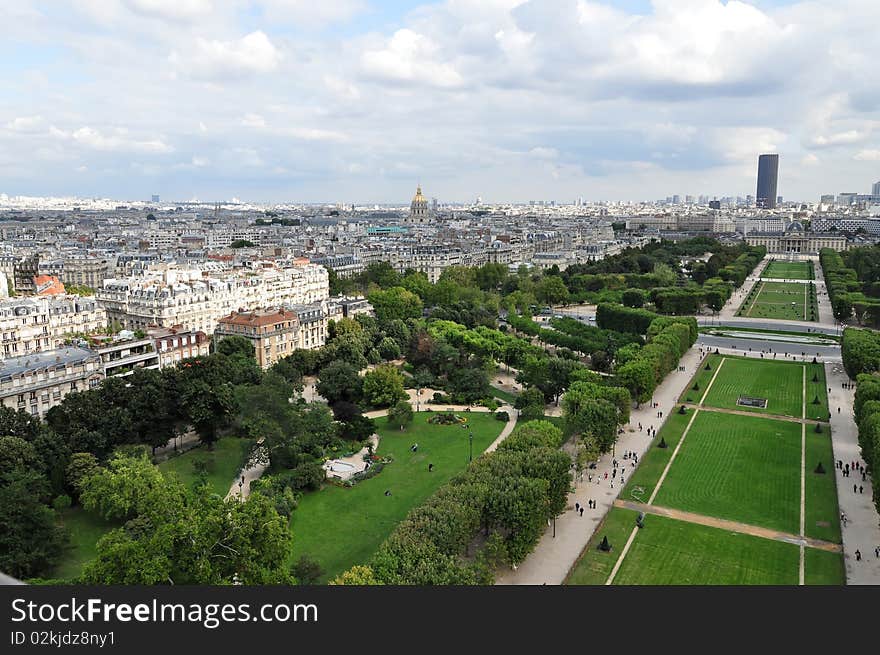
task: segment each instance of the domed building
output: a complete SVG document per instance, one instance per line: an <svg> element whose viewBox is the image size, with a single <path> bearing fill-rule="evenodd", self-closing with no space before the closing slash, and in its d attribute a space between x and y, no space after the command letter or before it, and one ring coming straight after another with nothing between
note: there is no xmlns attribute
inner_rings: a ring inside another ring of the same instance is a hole
<svg viewBox="0 0 880 655"><path fill-rule="evenodd" d="M418 224L427 223L431 217L428 202L422 193L421 187L419 185L411 203L410 212L406 220L407 223Z"/></svg>

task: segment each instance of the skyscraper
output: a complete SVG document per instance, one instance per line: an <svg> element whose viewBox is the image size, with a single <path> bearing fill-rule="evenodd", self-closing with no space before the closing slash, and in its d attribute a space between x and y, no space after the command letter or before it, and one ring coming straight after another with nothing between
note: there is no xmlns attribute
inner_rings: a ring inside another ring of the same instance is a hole
<svg viewBox="0 0 880 655"><path fill-rule="evenodd" d="M767 209L776 209L779 154L763 154L759 156L756 198L756 207Z"/></svg>
<svg viewBox="0 0 880 655"><path fill-rule="evenodd" d="M876 197L880 197L880 180L873 185L872 190L872 195Z"/></svg>

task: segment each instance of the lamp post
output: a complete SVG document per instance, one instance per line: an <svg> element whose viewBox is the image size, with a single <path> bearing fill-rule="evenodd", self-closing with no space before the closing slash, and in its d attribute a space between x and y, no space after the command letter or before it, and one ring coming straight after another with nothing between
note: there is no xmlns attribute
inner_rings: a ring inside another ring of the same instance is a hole
<svg viewBox="0 0 880 655"><path fill-rule="evenodd" d="M473 435L472 431L469 431L469 462L472 462L473 446Z"/></svg>

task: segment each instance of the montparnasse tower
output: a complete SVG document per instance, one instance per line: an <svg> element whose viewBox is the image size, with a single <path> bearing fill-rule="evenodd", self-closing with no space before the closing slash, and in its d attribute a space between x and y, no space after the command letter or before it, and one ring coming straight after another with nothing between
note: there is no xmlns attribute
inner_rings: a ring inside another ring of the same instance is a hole
<svg viewBox="0 0 880 655"><path fill-rule="evenodd" d="M422 192L420 185L419 185L411 203L410 212L406 222L418 224L427 223L430 218L428 202Z"/></svg>

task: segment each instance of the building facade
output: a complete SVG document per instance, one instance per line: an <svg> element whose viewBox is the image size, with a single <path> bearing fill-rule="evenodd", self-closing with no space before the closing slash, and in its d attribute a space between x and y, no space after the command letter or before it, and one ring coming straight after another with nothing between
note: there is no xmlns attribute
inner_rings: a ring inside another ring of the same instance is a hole
<svg viewBox="0 0 880 655"><path fill-rule="evenodd" d="M74 347L68 347L53 351L34 353L10 358L0 361L0 402L9 409L26 411L33 416L44 418L49 409L58 405L70 393L97 388L104 378L102 358L91 350Z"/></svg>
<svg viewBox="0 0 880 655"><path fill-rule="evenodd" d="M106 327L107 323L106 313L93 296L84 298L70 296L60 297L9 298L0 302L0 334L2 338L2 351L0 357L13 357L60 348L73 335L83 335L92 333Z"/></svg>
<svg viewBox="0 0 880 655"><path fill-rule="evenodd" d="M255 311L241 313L235 312L220 319L214 332L214 341L218 342L226 337L237 336L247 339L253 345L257 363L266 370L281 358L290 355L298 345L300 327L298 313L283 309Z"/></svg>
<svg viewBox="0 0 880 655"><path fill-rule="evenodd" d="M219 319L232 313L280 306L288 303L307 304L326 300L329 294L329 279L327 269L304 260L289 268L264 267L209 277L196 270L167 269L161 272L123 279L107 279L97 294L97 298L106 309L108 320L117 321L123 327L134 330L180 325L185 328L212 334Z"/></svg>
<svg viewBox="0 0 880 655"><path fill-rule="evenodd" d="M756 199L756 207L766 209L775 209L777 205L777 196L778 176L779 154L763 154L759 156L758 169Z"/></svg>

